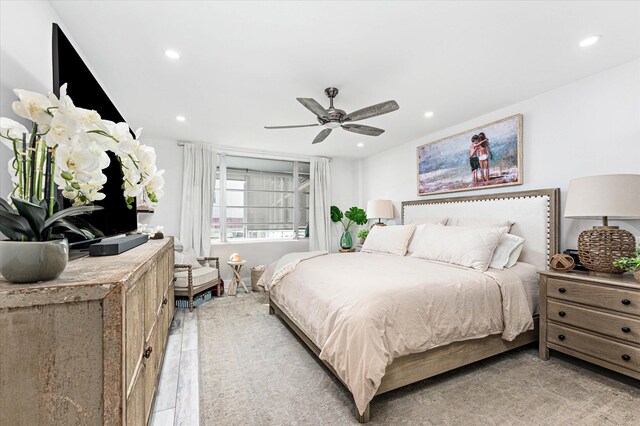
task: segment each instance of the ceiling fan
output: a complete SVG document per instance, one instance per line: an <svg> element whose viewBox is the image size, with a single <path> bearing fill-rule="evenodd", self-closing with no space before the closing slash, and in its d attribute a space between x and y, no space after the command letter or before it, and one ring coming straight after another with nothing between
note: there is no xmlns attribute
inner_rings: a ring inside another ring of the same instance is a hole
<svg viewBox="0 0 640 426"><path fill-rule="evenodd" d="M384 102L364 108L348 114L344 111L340 109L334 108L333 101L338 93L338 89L333 87L325 88L325 93L330 100L330 105L328 110L321 106L318 102L311 98L297 98L298 101L309 110L317 116L318 124L297 125L285 126L265 126L265 129L284 129L289 128L312 127L320 126L324 128L315 138L312 143L314 144L324 141L333 129L340 127L348 131L364 135L373 136L378 136L386 130L369 126L357 124L352 124L352 122L370 118L392 112L399 109L397 102L393 100Z"/></svg>

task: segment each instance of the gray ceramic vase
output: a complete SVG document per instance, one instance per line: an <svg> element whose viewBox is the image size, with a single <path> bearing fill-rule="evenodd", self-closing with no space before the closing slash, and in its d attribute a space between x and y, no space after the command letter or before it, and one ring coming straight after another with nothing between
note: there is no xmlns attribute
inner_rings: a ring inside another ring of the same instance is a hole
<svg viewBox="0 0 640 426"><path fill-rule="evenodd" d="M0 241L0 272L5 279L13 283L31 283L52 280L60 276L67 264L68 260L69 247L66 239L38 242L8 241Z"/></svg>

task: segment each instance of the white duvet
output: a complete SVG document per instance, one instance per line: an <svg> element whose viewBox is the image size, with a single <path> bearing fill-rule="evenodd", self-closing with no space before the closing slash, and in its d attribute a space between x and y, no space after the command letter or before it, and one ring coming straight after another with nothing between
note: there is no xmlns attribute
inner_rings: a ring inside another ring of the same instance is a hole
<svg viewBox="0 0 640 426"><path fill-rule="evenodd" d="M501 334L503 339L512 340L522 332L533 329L533 319L522 281L517 273L507 270L489 270L485 273L417 258L365 253L333 254L324 255L317 253L293 256L290 260L272 264L261 279L263 285L270 290L271 295L315 344L321 349L320 358L330 364L353 394L358 410L362 413L375 394L385 373L386 366L396 358L458 341L485 337L492 334Z"/></svg>

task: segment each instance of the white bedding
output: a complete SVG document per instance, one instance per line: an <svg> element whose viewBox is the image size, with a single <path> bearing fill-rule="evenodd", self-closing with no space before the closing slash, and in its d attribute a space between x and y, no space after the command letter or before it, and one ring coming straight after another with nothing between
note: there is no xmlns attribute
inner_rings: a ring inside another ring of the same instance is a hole
<svg viewBox="0 0 640 426"><path fill-rule="evenodd" d="M458 341L480 338L493 334L501 334L504 339L511 340L524 331L534 329L529 300L521 276L528 277L530 270L526 266L510 270L489 270L485 273L417 258L365 253L320 255L300 262L295 267L280 275L278 283L271 282L276 266L272 265L263 276L264 282L270 283L271 295L313 342L321 349L320 358L329 363L353 394L358 409L362 413L375 394L388 365L397 357L426 350Z"/></svg>

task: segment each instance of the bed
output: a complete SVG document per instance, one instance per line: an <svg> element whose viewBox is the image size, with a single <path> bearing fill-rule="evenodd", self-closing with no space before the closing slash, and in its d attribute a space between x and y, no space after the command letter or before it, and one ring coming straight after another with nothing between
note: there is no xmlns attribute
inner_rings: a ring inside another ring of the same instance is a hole
<svg viewBox="0 0 640 426"><path fill-rule="evenodd" d="M515 222L510 232L526 239L517 266L503 271L490 269L484 272L408 257L369 253L337 254L308 254L292 265L269 290L269 312L278 315L320 359L353 394L357 420L364 423L370 420L370 402L374 396L533 342L538 339L537 310L537 271L547 266L550 255L557 251L559 231L559 189L541 190L402 202L402 222L407 224L424 217L447 217L454 222L460 218L502 218Z"/></svg>

